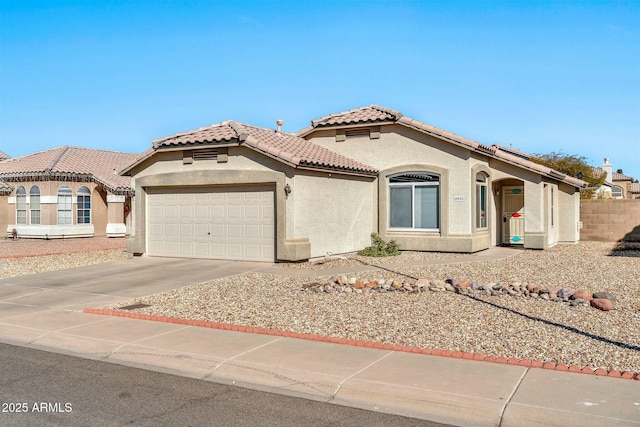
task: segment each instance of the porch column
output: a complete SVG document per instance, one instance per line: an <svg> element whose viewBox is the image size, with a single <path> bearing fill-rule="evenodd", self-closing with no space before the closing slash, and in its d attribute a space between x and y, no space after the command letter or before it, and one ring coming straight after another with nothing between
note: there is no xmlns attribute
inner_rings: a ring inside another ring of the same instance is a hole
<svg viewBox="0 0 640 427"><path fill-rule="evenodd" d="M124 220L124 207L126 199L126 196L122 195L107 194L107 214L108 221L106 231L108 237L124 237L126 234L126 226Z"/></svg>

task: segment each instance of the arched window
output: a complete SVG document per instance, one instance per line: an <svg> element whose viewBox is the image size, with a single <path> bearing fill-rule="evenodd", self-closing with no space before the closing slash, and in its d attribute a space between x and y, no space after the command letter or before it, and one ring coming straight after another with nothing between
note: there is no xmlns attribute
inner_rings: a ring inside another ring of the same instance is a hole
<svg viewBox="0 0 640 427"><path fill-rule="evenodd" d="M480 229L487 228L488 204L487 175L481 172L476 174L476 228Z"/></svg>
<svg viewBox="0 0 640 427"><path fill-rule="evenodd" d="M64 186L59 188L57 195L57 203L58 225L68 225L72 224L72 189L66 186Z"/></svg>
<svg viewBox="0 0 640 427"><path fill-rule="evenodd" d="M77 198L77 224L91 224L91 199L90 192L88 188L83 186L78 189Z"/></svg>
<svg viewBox="0 0 640 427"><path fill-rule="evenodd" d="M612 197L615 198L623 198L623 192L622 187L614 185L612 188Z"/></svg>
<svg viewBox="0 0 640 427"><path fill-rule="evenodd" d="M21 186L16 189L16 224L27 224L26 192L25 187Z"/></svg>
<svg viewBox="0 0 640 427"><path fill-rule="evenodd" d="M389 208L390 228L426 231L438 231L440 224L440 177L435 174L420 172L411 172L391 176L389 180Z"/></svg>
<svg viewBox="0 0 640 427"><path fill-rule="evenodd" d="M36 225L41 223L40 200L40 191L38 186L32 186L29 193L30 195L30 218L31 224L36 224Z"/></svg>

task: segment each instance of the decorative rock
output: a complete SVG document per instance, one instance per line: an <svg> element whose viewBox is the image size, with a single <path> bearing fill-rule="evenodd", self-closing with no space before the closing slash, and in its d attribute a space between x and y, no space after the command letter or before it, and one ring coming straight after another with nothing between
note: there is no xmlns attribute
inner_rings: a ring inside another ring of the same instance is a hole
<svg viewBox="0 0 640 427"><path fill-rule="evenodd" d="M416 281L416 285L421 288L423 287L427 287L430 285L430 281L427 279L420 279Z"/></svg>
<svg viewBox="0 0 640 427"><path fill-rule="evenodd" d="M499 291L503 289L503 285L499 283L497 283L490 287L494 290Z"/></svg>
<svg viewBox="0 0 640 427"><path fill-rule="evenodd" d="M474 282L470 285L470 288L473 290L478 290L482 285L480 283Z"/></svg>
<svg viewBox="0 0 640 427"><path fill-rule="evenodd" d="M435 292L440 292L445 290L443 288L439 288L435 286L431 285L430 287L429 285L429 290Z"/></svg>
<svg viewBox="0 0 640 427"><path fill-rule="evenodd" d="M585 290L577 290L572 294L570 298L575 300L576 299L581 299L586 301L590 301L593 298L591 294Z"/></svg>
<svg viewBox="0 0 640 427"><path fill-rule="evenodd" d="M365 287L365 284L359 281L358 281L352 286L356 289L361 289Z"/></svg>
<svg viewBox="0 0 640 427"><path fill-rule="evenodd" d="M599 291L601 292L596 292L592 295L593 299L606 299L612 301L610 302L615 302L616 300L615 296L612 294L608 292L604 291Z"/></svg>
<svg viewBox="0 0 640 427"><path fill-rule="evenodd" d="M548 300L550 299L549 294L550 293L541 293L540 296L540 298L544 300Z"/></svg>
<svg viewBox="0 0 640 427"><path fill-rule="evenodd" d="M403 289L408 291L412 291L413 289L411 285L407 283L406 282L403 286Z"/></svg>
<svg viewBox="0 0 640 427"><path fill-rule="evenodd" d="M342 286L344 286L348 284L348 280L347 280L346 276L339 276L336 281Z"/></svg>
<svg viewBox="0 0 640 427"><path fill-rule="evenodd" d="M614 308L613 303L611 300L603 298L595 298L590 301L591 306L600 310L604 311L608 311Z"/></svg>
<svg viewBox="0 0 640 427"><path fill-rule="evenodd" d="M381 286L385 285L386 282L385 279L384 279L381 278L376 281L379 286Z"/></svg>
<svg viewBox="0 0 640 427"><path fill-rule="evenodd" d="M366 282L365 287L372 288L376 287L378 286L378 282L376 281L372 281L367 283Z"/></svg>
<svg viewBox="0 0 640 427"><path fill-rule="evenodd" d="M435 280L430 282L432 286L437 288L443 290L446 288L446 282L445 282L441 280Z"/></svg>
<svg viewBox="0 0 640 427"><path fill-rule="evenodd" d="M457 287L462 288L466 288L470 286L471 286L472 282L469 280L461 280L457 285Z"/></svg>
<svg viewBox="0 0 640 427"><path fill-rule="evenodd" d="M402 286L402 282L399 280L397 279L393 281L392 286L395 289L400 289Z"/></svg>
<svg viewBox="0 0 640 427"><path fill-rule="evenodd" d="M557 296L560 298L564 299L566 298L567 299L572 296L574 292L569 288L562 288L557 291Z"/></svg>
<svg viewBox="0 0 640 427"><path fill-rule="evenodd" d="M527 284L526 287L527 291L531 292L529 293L533 293L537 294L539 291L539 286L532 284Z"/></svg>
<svg viewBox="0 0 640 427"><path fill-rule="evenodd" d="M570 306L576 306L585 304L586 302L585 300L578 298L571 301Z"/></svg>
<svg viewBox="0 0 640 427"><path fill-rule="evenodd" d="M351 285L355 285L357 281L357 278L355 277L351 277L350 279L349 277L348 283Z"/></svg>
<svg viewBox="0 0 640 427"><path fill-rule="evenodd" d="M447 283L445 285L445 290L448 291L452 292L455 291L455 287L451 284Z"/></svg>

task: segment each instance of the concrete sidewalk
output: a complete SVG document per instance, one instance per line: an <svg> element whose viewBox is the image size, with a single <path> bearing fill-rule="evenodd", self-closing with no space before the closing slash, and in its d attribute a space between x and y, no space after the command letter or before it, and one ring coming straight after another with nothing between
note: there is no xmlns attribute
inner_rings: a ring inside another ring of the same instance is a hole
<svg viewBox="0 0 640 427"><path fill-rule="evenodd" d="M165 260L158 258L136 258L128 260L82 268L0 280L0 341L23 346L267 391L462 426L640 426L640 381L579 374L328 343L83 313L84 308L111 304L193 283L250 271L272 272L273 265L194 260Z"/></svg>

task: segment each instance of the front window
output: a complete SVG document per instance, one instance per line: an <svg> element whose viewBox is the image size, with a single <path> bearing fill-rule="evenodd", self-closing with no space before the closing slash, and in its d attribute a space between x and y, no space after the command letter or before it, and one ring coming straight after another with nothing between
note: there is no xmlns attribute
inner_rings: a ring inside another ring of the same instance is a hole
<svg viewBox="0 0 640 427"><path fill-rule="evenodd" d="M77 198L77 224L90 224L91 220L90 216L91 208L91 201L90 192L88 188L83 186L78 189Z"/></svg>
<svg viewBox="0 0 640 427"><path fill-rule="evenodd" d="M487 176L483 173L478 173L476 176L476 227L480 229L481 228L487 228L487 217L488 195Z"/></svg>
<svg viewBox="0 0 640 427"><path fill-rule="evenodd" d="M21 186L16 189L16 224L27 224L27 213L26 192L25 187Z"/></svg>
<svg viewBox="0 0 640 427"><path fill-rule="evenodd" d="M440 198L439 194L440 180L438 175L418 172L419 173L407 173L390 177L389 190L390 197L389 206L390 228L411 229L429 231L438 231L440 224Z"/></svg>
<svg viewBox="0 0 640 427"><path fill-rule="evenodd" d="M68 225L72 224L72 190L68 187L64 186L59 188L57 196L57 203L58 225Z"/></svg>
<svg viewBox="0 0 640 427"><path fill-rule="evenodd" d="M38 186L32 186L30 190L30 212L31 224L36 224L36 225L41 223L40 206L40 191Z"/></svg>

